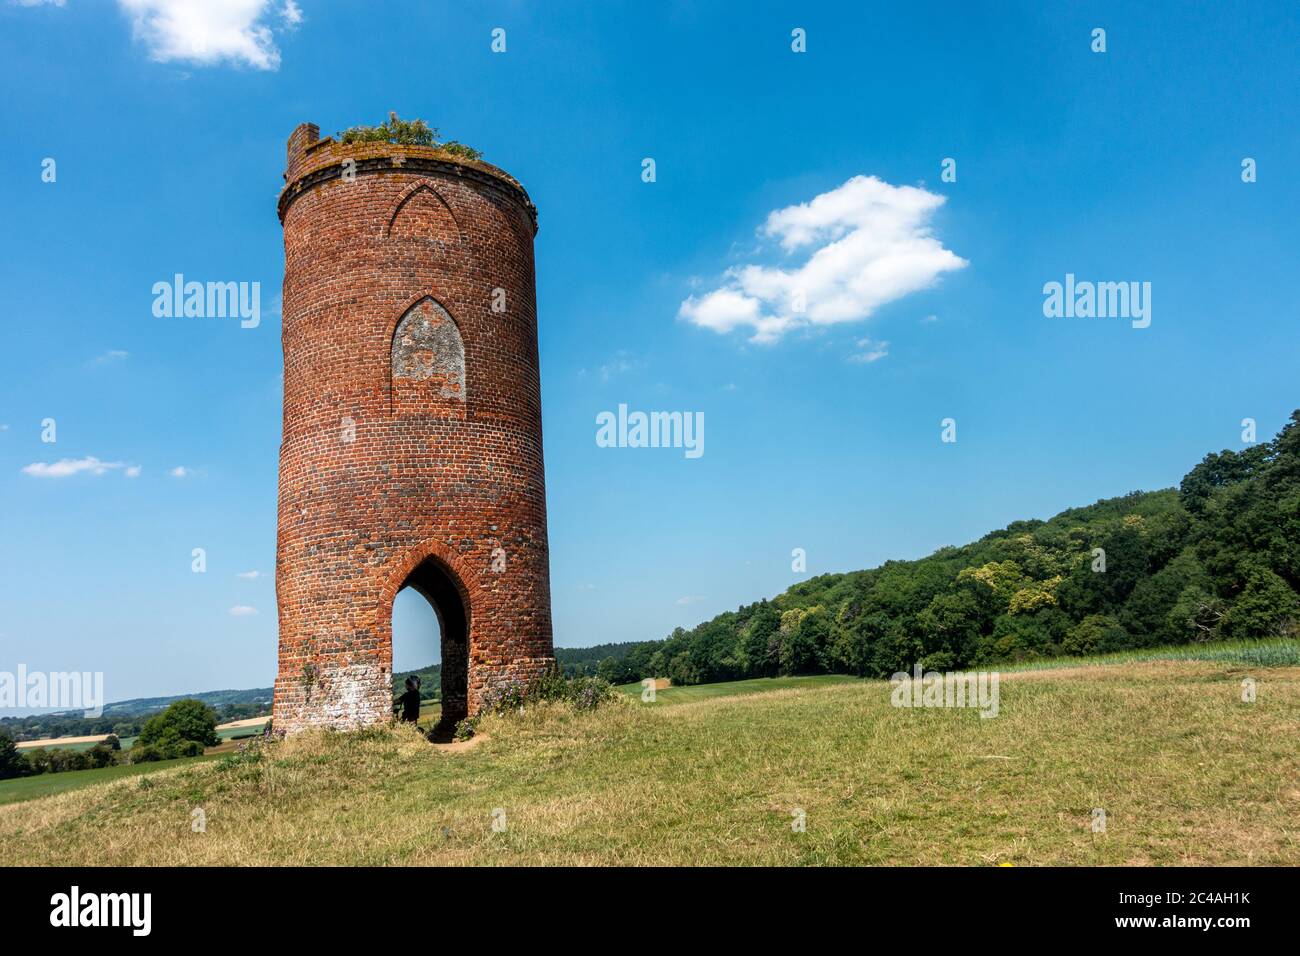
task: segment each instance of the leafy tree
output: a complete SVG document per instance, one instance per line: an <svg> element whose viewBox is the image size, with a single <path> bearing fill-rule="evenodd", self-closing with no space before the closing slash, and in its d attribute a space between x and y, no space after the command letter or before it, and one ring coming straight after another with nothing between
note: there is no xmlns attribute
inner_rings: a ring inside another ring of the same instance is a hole
<svg viewBox="0 0 1300 956"><path fill-rule="evenodd" d="M1231 639L1272 637L1295 634L1300 626L1300 596L1288 586L1282 578L1267 568L1257 567L1250 572L1241 594L1226 613L1222 625L1223 633Z"/></svg>
<svg viewBox="0 0 1300 956"><path fill-rule="evenodd" d="M781 624L781 613L767 601L763 601L750 618L741 635L739 657L746 677L764 677L776 675L780 665L778 643L776 649L778 653L773 655L772 638L778 634Z"/></svg>
<svg viewBox="0 0 1300 956"><path fill-rule="evenodd" d="M221 742L216 730L216 715L212 708L196 699L188 698L173 702L162 712L149 719L140 733L137 744L174 746L183 741L191 741L203 746L214 746Z"/></svg>
<svg viewBox="0 0 1300 956"><path fill-rule="evenodd" d="M935 655L943 655L943 659L952 661L951 666L970 659L987 618L973 589L964 588L958 591L939 594L917 616L918 624L925 635L926 658L940 659Z"/></svg>
<svg viewBox="0 0 1300 956"><path fill-rule="evenodd" d="M0 733L0 779L4 779L26 775L29 770L29 766L13 740L7 735Z"/></svg>
<svg viewBox="0 0 1300 956"><path fill-rule="evenodd" d="M1207 642L1220 636L1219 632L1226 610L1225 602L1198 584L1189 584L1182 592L1167 616L1167 623L1170 629L1178 631L1184 635L1183 642Z"/></svg>
<svg viewBox="0 0 1300 956"><path fill-rule="evenodd" d="M972 586L973 592L980 597L986 606L991 606L998 613L1006 611L1014 594L1021 589L1027 580L1020 567L1014 561L1004 560L985 564L981 566L963 569L958 576L959 582L969 582Z"/></svg>
<svg viewBox="0 0 1300 956"><path fill-rule="evenodd" d="M998 618L992 632L983 642L980 655L984 662L1009 661L1020 661L1056 655L1056 645L1063 641L1070 619L1056 608L1045 608L1030 614L1005 615Z"/></svg>
<svg viewBox="0 0 1300 956"><path fill-rule="evenodd" d="M789 611L782 618L781 673L790 675L819 673L825 670L824 660L830 636L830 620L825 608L819 605L806 611L802 609Z"/></svg>
<svg viewBox="0 0 1300 956"><path fill-rule="evenodd" d="M1008 608L1010 614L1032 613L1042 608L1056 606L1058 602L1055 593L1062 581L1062 575L1055 575L1045 580L1033 581L1016 591L1011 597Z"/></svg>
<svg viewBox="0 0 1300 956"><path fill-rule="evenodd" d="M54 771L54 752L43 747L28 749L22 756L27 764L27 774L38 775Z"/></svg>
<svg viewBox="0 0 1300 956"><path fill-rule="evenodd" d="M1104 653L1125 648L1129 643L1129 636L1123 627L1110 615L1097 614L1088 616L1068 631L1062 642L1062 650L1068 655L1086 655Z"/></svg>
<svg viewBox="0 0 1300 956"><path fill-rule="evenodd" d="M1119 618L1120 623L1132 637L1133 646L1153 646L1182 643L1188 639L1187 611L1171 614L1181 595L1190 587L1195 591L1203 591L1210 586L1210 581L1190 547L1180 554L1155 573L1138 581L1125 604Z"/></svg>
<svg viewBox="0 0 1300 956"><path fill-rule="evenodd" d="M1209 507L1217 492L1225 488L1251 479L1265 463L1269 453L1267 444L1252 447L1242 452L1224 451L1220 453L1210 453L1182 479L1179 491L1183 506L1193 515L1202 515Z"/></svg>
<svg viewBox="0 0 1300 956"><path fill-rule="evenodd" d="M117 751L103 743L96 745L86 752L90 768L101 768L115 764L117 760Z"/></svg>

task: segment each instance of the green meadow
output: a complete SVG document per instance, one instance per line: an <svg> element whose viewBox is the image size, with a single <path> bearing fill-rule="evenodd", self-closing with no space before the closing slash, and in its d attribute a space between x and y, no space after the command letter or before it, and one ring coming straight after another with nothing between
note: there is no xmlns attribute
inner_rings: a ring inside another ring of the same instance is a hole
<svg viewBox="0 0 1300 956"><path fill-rule="evenodd" d="M0 806L0 857L17 864L127 865L300 864L608 865L613 864L1216 865L1300 864L1300 667L1212 660L1162 660L1004 674L998 717L984 720L975 710L894 708L887 681L799 678L659 690L655 705L642 704L638 685L591 713L548 704L483 719L480 736L465 744L435 747L409 728L305 733L240 756L226 755ZM205 808L207 832L190 832L191 810ZM1242 700L1243 678L1255 680L1256 700ZM1094 832L1097 810L1105 813L1105 832Z"/></svg>

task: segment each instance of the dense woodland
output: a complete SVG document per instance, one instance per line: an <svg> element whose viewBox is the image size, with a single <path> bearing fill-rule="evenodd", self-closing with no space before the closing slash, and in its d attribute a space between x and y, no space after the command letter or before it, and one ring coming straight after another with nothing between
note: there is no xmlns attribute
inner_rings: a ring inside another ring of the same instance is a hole
<svg viewBox="0 0 1300 956"><path fill-rule="evenodd" d="M1300 630L1300 414L1298 410L1274 441L1208 455L1184 477L1178 489L1134 493L1063 512L1047 521L1020 521L964 547L946 547L919 561L892 561L872 570L818 576L774 598L742 607L660 640L556 652L568 673L595 673L617 683L667 676L677 683L693 684L762 676L832 672L881 677L919 664L938 670L1201 641L1296 636Z"/></svg>

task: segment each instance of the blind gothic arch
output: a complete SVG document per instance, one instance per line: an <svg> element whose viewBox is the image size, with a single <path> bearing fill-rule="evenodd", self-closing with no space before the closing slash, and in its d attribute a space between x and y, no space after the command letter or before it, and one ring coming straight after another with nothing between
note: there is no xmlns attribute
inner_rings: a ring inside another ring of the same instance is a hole
<svg viewBox="0 0 1300 956"><path fill-rule="evenodd" d="M465 406L466 396L464 343L458 327L449 312L430 296L425 296L407 309L395 327L391 344L390 369L394 412L404 408L417 411L429 401L439 405Z"/></svg>

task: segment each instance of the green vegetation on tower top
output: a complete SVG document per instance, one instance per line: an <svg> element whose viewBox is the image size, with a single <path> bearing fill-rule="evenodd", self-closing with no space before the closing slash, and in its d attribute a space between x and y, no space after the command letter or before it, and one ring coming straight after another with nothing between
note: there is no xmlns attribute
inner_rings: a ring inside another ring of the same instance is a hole
<svg viewBox="0 0 1300 956"><path fill-rule="evenodd" d="M343 144L376 142L403 145L432 147L465 159L480 160L482 152L455 141L438 142L438 128L431 127L422 119L400 120L394 112L390 112L388 121L376 126L357 125L336 134Z"/></svg>

